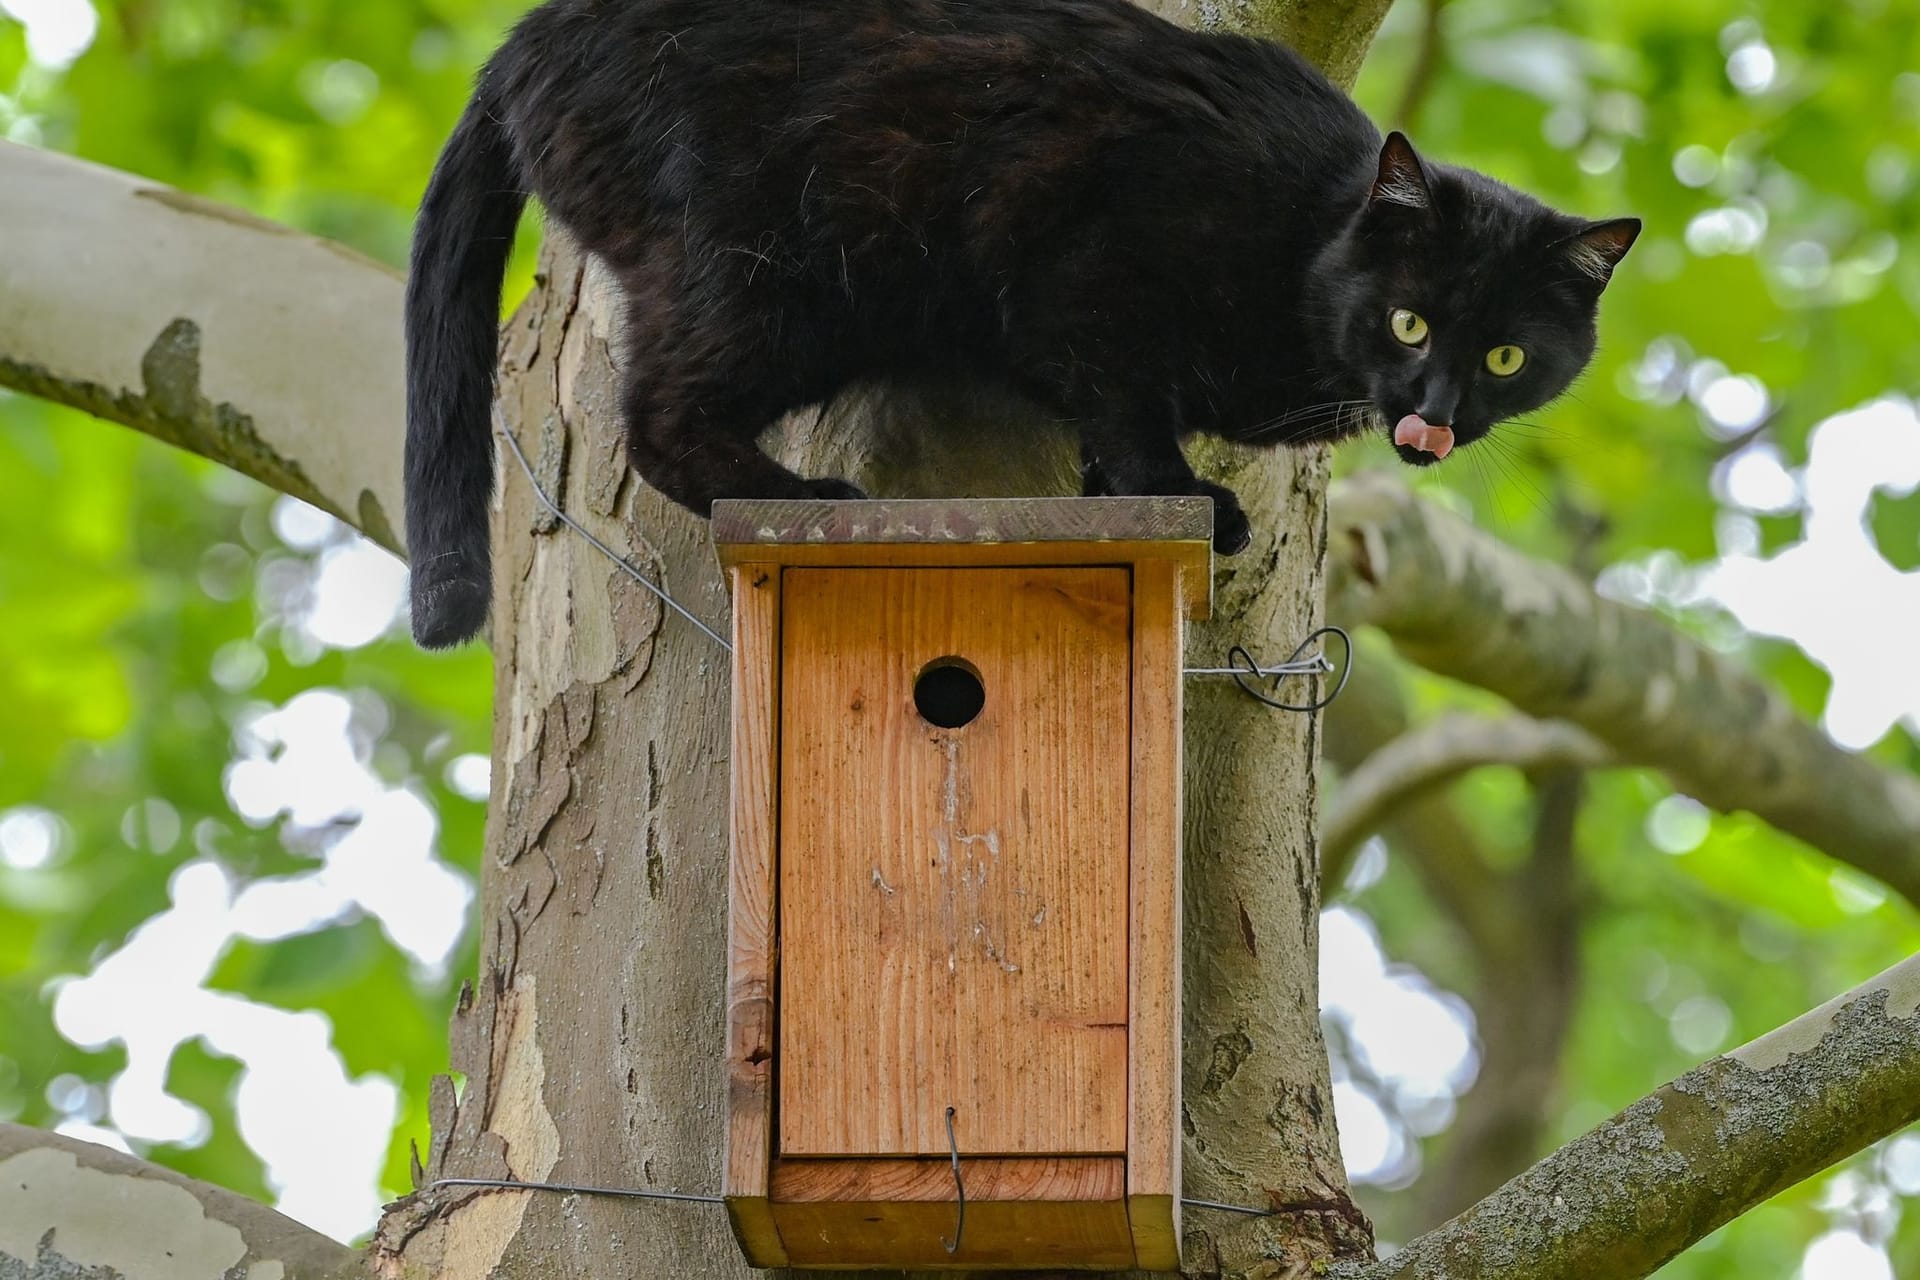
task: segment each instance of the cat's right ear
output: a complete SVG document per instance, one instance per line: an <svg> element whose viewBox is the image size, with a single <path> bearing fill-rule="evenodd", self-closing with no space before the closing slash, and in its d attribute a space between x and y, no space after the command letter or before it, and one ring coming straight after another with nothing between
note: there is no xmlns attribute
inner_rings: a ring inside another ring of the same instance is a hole
<svg viewBox="0 0 1920 1280"><path fill-rule="evenodd" d="M1432 204L1431 188L1421 160L1406 137L1398 131L1388 133L1381 150L1377 176L1369 197L1369 208L1376 208L1383 205L1422 210L1430 208Z"/></svg>

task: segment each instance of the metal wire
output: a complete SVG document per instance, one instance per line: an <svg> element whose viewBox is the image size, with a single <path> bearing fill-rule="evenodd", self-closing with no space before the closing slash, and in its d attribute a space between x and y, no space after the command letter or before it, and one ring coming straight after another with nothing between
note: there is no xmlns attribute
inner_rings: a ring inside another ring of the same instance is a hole
<svg viewBox="0 0 1920 1280"><path fill-rule="evenodd" d="M957 1143L954 1132L955 1108L949 1105L944 1112L958 1204L956 1228L952 1240L942 1237L941 1244L950 1256L958 1252L964 1233L967 1202Z"/></svg>
<svg viewBox="0 0 1920 1280"><path fill-rule="evenodd" d="M1251 1216L1273 1216L1275 1211L1271 1209L1237 1205L1201 1199L1182 1198L1182 1207L1208 1209Z"/></svg>
<svg viewBox="0 0 1920 1280"><path fill-rule="evenodd" d="M711 1204L725 1204L724 1197L712 1195L584 1185L469 1178L442 1178L429 1183L423 1190L433 1190L441 1187L454 1186L535 1191Z"/></svg>
<svg viewBox="0 0 1920 1280"><path fill-rule="evenodd" d="M1352 645L1347 633L1339 627L1326 626L1310 634L1283 663L1263 668L1244 645L1236 644L1228 651L1229 666L1185 668L1182 674L1188 677L1231 677L1246 694L1274 709L1309 713L1326 708L1344 688L1352 670ZM522 471L536 500L546 511L593 546L636 582L727 652L732 653L732 644L562 509L544 490L512 430L496 419L495 427ZM1331 674L1338 670L1339 678L1331 692L1321 699L1302 704L1285 703L1276 697L1282 680L1293 677L1306 677ZM1344 655L1337 666L1323 652L1302 658L1309 646L1325 635L1340 640ZM1271 682L1267 692L1262 692L1258 682Z"/></svg>
<svg viewBox="0 0 1920 1280"><path fill-rule="evenodd" d="M726 651L732 653L732 644L714 629L700 619L559 507L544 491L512 431L503 424L496 424L496 428L505 441L527 479L536 498L546 510L609 558L637 583L651 593Z"/></svg>
<svg viewBox="0 0 1920 1280"><path fill-rule="evenodd" d="M470 1178L441 1178L429 1183L421 1190L430 1191L443 1187L468 1187L602 1196L704 1204L725 1204L723 1196L585 1185ZM966 1201L957 1148L952 1131L953 1109L949 1107L947 1117L950 1147L958 1196L959 1213L953 1243L942 1237L941 1242L949 1254L956 1253L964 1230ZM1237 1205L1202 1199L1182 1198L1183 1207L1214 1210L1252 1216L1274 1216L1274 1209Z"/></svg>
<svg viewBox="0 0 1920 1280"><path fill-rule="evenodd" d="M1228 651L1228 667L1184 669L1188 677L1231 677L1243 691L1261 703L1279 710L1310 713L1324 709L1340 695L1352 674L1353 649L1350 637L1344 629L1329 625L1310 633L1285 661L1270 667L1262 666L1244 645L1236 644ZM1323 696L1312 701L1298 704L1281 701L1277 696L1282 681L1291 677L1330 675L1337 672L1339 676L1333 688ZM1336 664L1323 651L1303 658L1309 647L1323 637L1337 640L1341 647L1341 661ZM1258 686L1262 681L1269 682L1265 692Z"/></svg>

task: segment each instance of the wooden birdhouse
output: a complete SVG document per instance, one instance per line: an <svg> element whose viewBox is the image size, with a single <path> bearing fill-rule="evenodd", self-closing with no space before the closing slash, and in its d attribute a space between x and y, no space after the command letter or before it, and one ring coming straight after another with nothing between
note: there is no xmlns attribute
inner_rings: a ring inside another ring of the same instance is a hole
<svg viewBox="0 0 1920 1280"><path fill-rule="evenodd" d="M753 1265L807 1267L1172 1269L1178 1267L1182 628L1209 610L1211 504L1201 499L1118 499L715 503L712 532L734 596L726 1197L736 1235Z"/></svg>

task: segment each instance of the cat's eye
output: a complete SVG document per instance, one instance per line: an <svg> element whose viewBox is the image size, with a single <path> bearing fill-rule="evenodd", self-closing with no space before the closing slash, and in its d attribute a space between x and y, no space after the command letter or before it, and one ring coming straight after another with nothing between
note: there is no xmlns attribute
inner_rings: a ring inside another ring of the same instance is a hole
<svg viewBox="0 0 1920 1280"><path fill-rule="evenodd" d="M1489 351L1485 361L1487 369L1496 376L1507 377L1517 373L1525 363L1525 353L1522 348L1510 344L1496 347Z"/></svg>
<svg viewBox="0 0 1920 1280"><path fill-rule="evenodd" d="M1397 340L1408 346L1417 346L1426 341L1429 333L1429 327L1426 321L1416 313L1404 308L1392 310L1389 319L1390 329Z"/></svg>

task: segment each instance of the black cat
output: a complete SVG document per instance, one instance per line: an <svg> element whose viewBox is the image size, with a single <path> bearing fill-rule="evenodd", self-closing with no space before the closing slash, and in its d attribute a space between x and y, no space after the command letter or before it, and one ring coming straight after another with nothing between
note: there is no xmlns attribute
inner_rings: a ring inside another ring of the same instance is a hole
<svg viewBox="0 0 1920 1280"><path fill-rule="evenodd" d="M1193 475L1178 442L1193 431L1264 445L1382 430L1409 463L1428 463L1562 392L1592 356L1597 298L1640 223L1570 218L1474 172L1424 163L1398 133L1384 139L1351 101L1290 49L1244 37L1190 33L1119 0L553 0L528 14L487 67L431 178L416 228L406 311L408 366L407 502L414 636L428 647L461 642L482 627L489 601L490 400L501 280L517 218L529 193L614 273L626 295L623 408L629 459L648 484L703 516L716 497L861 497L848 482L795 476L755 446L764 427L857 381L932 371L1004 383L1079 429L1089 493L1210 495L1218 551L1242 550L1250 527L1233 493Z"/></svg>

